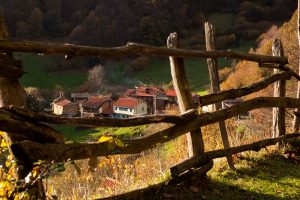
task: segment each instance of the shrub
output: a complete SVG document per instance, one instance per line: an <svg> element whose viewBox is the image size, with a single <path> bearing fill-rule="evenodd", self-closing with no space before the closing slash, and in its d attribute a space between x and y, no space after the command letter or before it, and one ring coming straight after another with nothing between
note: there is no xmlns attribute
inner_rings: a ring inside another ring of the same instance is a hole
<svg viewBox="0 0 300 200"><path fill-rule="evenodd" d="M221 69L217 72L219 73L219 78L220 82L222 82L227 79L227 77L231 74L232 70L232 68L230 67L226 67Z"/></svg>
<svg viewBox="0 0 300 200"><path fill-rule="evenodd" d="M222 90L236 88L244 87L249 85L261 79L261 73L259 68L257 64L252 62L244 61L239 62L236 67L234 72L229 75L228 77L221 85Z"/></svg>

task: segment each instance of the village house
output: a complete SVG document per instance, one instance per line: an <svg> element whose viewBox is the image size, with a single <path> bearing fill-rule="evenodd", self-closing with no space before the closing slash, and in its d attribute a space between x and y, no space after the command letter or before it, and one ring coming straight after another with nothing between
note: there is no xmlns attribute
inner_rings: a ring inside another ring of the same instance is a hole
<svg viewBox="0 0 300 200"><path fill-rule="evenodd" d="M68 99L64 97L63 93L60 93L60 97L54 100L53 99L52 108L52 112L56 115L71 117L72 117L76 116L79 112L79 104L77 103L72 102Z"/></svg>
<svg viewBox="0 0 300 200"><path fill-rule="evenodd" d="M144 100L126 97L120 97L113 105L113 109L114 117L117 118L128 118L132 117L141 116L147 115L147 104Z"/></svg>
<svg viewBox="0 0 300 200"><path fill-rule="evenodd" d="M173 105L178 105L176 91L173 89L169 89L165 91L165 96L166 96L168 100L168 104ZM194 106L196 109L199 105L199 100L200 96L198 94L194 93L192 93L193 103L194 101Z"/></svg>
<svg viewBox="0 0 300 200"><path fill-rule="evenodd" d="M103 96L98 96L94 97L89 97L88 100L80 103L80 109L81 117L112 117L113 115L113 99L112 101L109 97Z"/></svg>
<svg viewBox="0 0 300 200"><path fill-rule="evenodd" d="M130 97L137 98L135 99L140 99L146 102L147 104L147 114L154 114L159 113L163 110L164 110L167 104L168 100L168 99L165 95L165 93L163 89L159 87L151 86L138 86L134 89L128 89L125 93L124 95Z"/></svg>
<svg viewBox="0 0 300 200"><path fill-rule="evenodd" d="M169 89L165 91L165 95L166 95L168 99L168 103L171 104L177 104L177 98L176 91L173 89Z"/></svg>
<svg viewBox="0 0 300 200"><path fill-rule="evenodd" d="M223 101L222 104L222 109L225 109L239 104L243 102L244 101L240 98L235 98L237 99L228 99ZM242 113L237 116L238 119L248 119L252 116L250 116L250 112L244 112L246 113Z"/></svg>

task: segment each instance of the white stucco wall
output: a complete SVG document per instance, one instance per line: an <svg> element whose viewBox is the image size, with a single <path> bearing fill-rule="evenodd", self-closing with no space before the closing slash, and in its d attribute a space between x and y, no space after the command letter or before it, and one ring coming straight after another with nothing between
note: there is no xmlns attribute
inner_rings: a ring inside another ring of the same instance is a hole
<svg viewBox="0 0 300 200"><path fill-rule="evenodd" d="M56 104L54 104L53 107L53 113L56 115L62 115L63 113L63 107Z"/></svg>
<svg viewBox="0 0 300 200"><path fill-rule="evenodd" d="M147 113L147 104L144 102L142 102L138 104L136 108L136 112L134 114L138 116L142 115L146 115Z"/></svg>
<svg viewBox="0 0 300 200"><path fill-rule="evenodd" d="M134 114L134 109L130 108L127 108L127 111L121 110L120 111L120 107L115 106L113 107L114 113L121 114L129 115L133 116ZM125 108L127 107L122 107Z"/></svg>

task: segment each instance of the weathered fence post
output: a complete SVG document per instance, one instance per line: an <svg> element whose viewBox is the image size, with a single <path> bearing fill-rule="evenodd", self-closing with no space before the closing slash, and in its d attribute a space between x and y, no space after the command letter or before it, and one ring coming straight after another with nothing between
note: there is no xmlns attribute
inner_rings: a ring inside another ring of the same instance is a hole
<svg viewBox="0 0 300 200"><path fill-rule="evenodd" d="M181 113L194 108L194 103L192 97L191 91L189 85L186 75L184 67L184 63L183 58L175 57L169 57L170 61L171 68L171 72L173 83L177 96L179 106L180 110ZM204 145L202 137L201 129L200 128L187 134L188 148L190 157L200 155L203 151L204 153ZM168 48L179 48L179 41L177 35L177 33L171 33L168 38L167 40L167 44Z"/></svg>
<svg viewBox="0 0 300 200"><path fill-rule="evenodd" d="M286 130L285 129L285 108L273 108L273 128L272 137L275 138L285 134ZM286 80L280 80L282 81L275 82L274 85L274 97L285 97L286 89ZM276 39L273 41L272 50L272 55L275 56L284 56L282 44L280 39ZM281 71L278 69L274 69L274 74L278 73Z"/></svg>
<svg viewBox="0 0 300 200"><path fill-rule="evenodd" d="M0 74L0 108L4 106L14 105L19 106L25 106L25 104L24 91L21 86L18 79L9 78L2 74ZM4 20L1 16L0 19L0 38L3 40L7 40L8 36ZM10 144L10 142L15 142L15 139L11 137L9 133L6 134L6 138ZM5 59L8 59L12 57L6 53L5 56L1 57L0 62L5 62ZM23 178L28 174L22 174L22 171L19 170L17 175L21 178ZM6 52L1 52L2 55Z"/></svg>
<svg viewBox="0 0 300 200"><path fill-rule="evenodd" d="M208 58L207 60L210 78L211 88L211 93L215 93L220 91L220 83L219 79L218 68L217 59L215 58ZM206 46L206 50L211 51L215 50L215 35L213 26L210 23L206 22L205 25L205 32ZM225 121L220 121L219 123L219 127L224 147L224 149L226 149L230 148L230 146L227 132L226 128ZM228 164L231 169L234 169L234 165L233 161L232 156L227 156L226 159L227 157ZM221 109L222 105L221 102L215 104L213 110L215 111Z"/></svg>
<svg viewBox="0 0 300 200"><path fill-rule="evenodd" d="M298 27L297 26L298 39L299 53L298 51L299 58L298 58L300 61L300 0L298 0L298 19L297 23ZM298 132L299 131L299 127L300 121L299 116L296 116L295 114L293 121L293 130L294 132ZM297 94L297 98L300 99L300 81L298 81L298 87ZM300 110L300 108L295 109L296 112L299 112ZM299 72L298 72L300 76L300 62L299 64Z"/></svg>
<svg viewBox="0 0 300 200"><path fill-rule="evenodd" d="M24 90L20 84L19 80L10 74L9 76L4 74L0 74L0 108L4 106L8 106L12 105L21 107L25 106L25 95ZM25 160L16 160L16 178L19 180L24 179L31 170L32 168L32 163ZM42 181L39 179L32 187L33 191L35 188L39 199L46 199L43 187ZM8 39L8 35L5 23L3 17L0 16L0 37L3 41ZM7 63L11 63L21 63L13 59L9 52L3 52L0 50L1 57L0 62ZM14 143L19 142L19 139L17 137L13 137L10 133L6 133L6 139L9 146ZM19 65L15 68L21 67ZM11 154L13 152L10 150Z"/></svg>

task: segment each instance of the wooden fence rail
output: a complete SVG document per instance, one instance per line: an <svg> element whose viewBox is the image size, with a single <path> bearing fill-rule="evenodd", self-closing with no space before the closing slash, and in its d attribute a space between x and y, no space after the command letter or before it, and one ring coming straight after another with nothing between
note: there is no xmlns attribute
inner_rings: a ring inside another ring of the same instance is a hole
<svg viewBox="0 0 300 200"><path fill-rule="evenodd" d="M228 119L230 118L254 109L266 107L295 108L300 107L300 102L298 99L285 97L261 97L246 101L238 105L211 113L207 113L199 114L196 118L186 122L187 123L172 126L163 130L161 130L134 140L125 140L121 142L121 146L111 142L83 144L78 143L72 144L65 144L61 143L57 144L48 144L31 141L22 141L12 145L12 150L18 159L27 159L31 161L44 160L51 161L55 160L59 157L59 161L75 160L93 157L105 156L119 154L135 154L154 147L158 144L167 142L187 132L195 130L200 127ZM12 126L10 129L6 129L5 131L11 131L15 129ZM44 130L36 135L35 136L37 137L43 134ZM26 119L22 119L23 123Z"/></svg>
<svg viewBox="0 0 300 200"><path fill-rule="evenodd" d="M285 81L293 77L300 80L300 76L286 65L289 61L282 55L282 48L276 48L281 41L276 40L272 56L226 51L214 50L213 35L207 29L208 46L208 51L180 49L177 34L171 34L168 40L168 47L158 47L134 43L129 43L125 46L109 48L93 47L68 44L47 43L27 41L18 41L0 40L0 47L1 51L0 56L0 97L0 130L7 132L11 143L10 148L17 161L20 170L18 179L23 179L32 169L32 165L35 161L42 160L53 162L62 162L102 156L121 154L136 154L171 140L188 132L189 150L190 158L175 166L170 169L172 176L176 176L191 168L204 166L205 171L209 170L212 165L212 159L227 156L229 163L234 167L230 155L249 150L256 150L290 138L299 137L300 133L285 135L284 120L284 108L300 108L300 99L285 97ZM158 115L125 119L89 118L69 118L53 116L48 114L33 112L21 107L24 103L18 80L24 73L21 63L11 57L11 52L27 52L45 54L62 54L68 57L81 56L93 56L109 58L113 58L134 55L147 55L165 57L169 56L173 81L177 94L181 115L177 116L169 115ZM236 147L229 147L228 137L226 131L225 120L246 112L263 107L268 108L276 108L273 113L274 125L274 138ZM129 140L123 140L113 137L108 141L100 143L65 143L64 135L52 128L47 124L60 124L89 127L121 127L134 126L153 123L169 123L170 127L152 133L137 139ZM216 60L220 57L224 57L257 62L261 67L277 69L273 75L255 83L248 87L224 91L220 91ZM212 80L213 94L205 95L200 97L200 105L217 104L217 110L211 113L200 113L193 109L193 103L187 78L186 78L183 58L208 58ZM219 122L225 149L208 152L204 152L204 146L200 127ZM275 91L275 97L260 97L245 101L229 108L221 109L220 103L225 100L244 96L261 90L274 83L278 86ZM11 92L18 94L19 99L15 99Z"/></svg>
<svg viewBox="0 0 300 200"><path fill-rule="evenodd" d="M260 63L275 63L284 65L288 63L288 59L284 57L263 55L244 53L227 50L210 51L196 50L177 49L173 49L165 47L158 47L130 42L125 46L110 48L105 48L85 46L69 44L37 42L29 41L14 41L0 40L0 49L5 52L26 52L30 53L51 54L60 54L70 56L96 56L110 58L114 58L127 56L134 55L146 55L162 57L168 57L199 58L217 58L221 57L232 58L257 62Z"/></svg>

